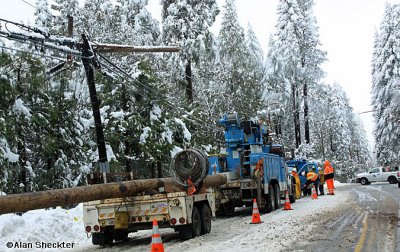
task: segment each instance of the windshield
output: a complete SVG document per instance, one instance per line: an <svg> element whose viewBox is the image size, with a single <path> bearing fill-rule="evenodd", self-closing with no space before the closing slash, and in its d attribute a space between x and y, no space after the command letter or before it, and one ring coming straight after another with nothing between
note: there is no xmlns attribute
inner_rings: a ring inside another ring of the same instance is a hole
<svg viewBox="0 0 400 252"><path fill-rule="evenodd" d="M376 173L380 172L380 168L375 168L371 170L370 169L370 173Z"/></svg>

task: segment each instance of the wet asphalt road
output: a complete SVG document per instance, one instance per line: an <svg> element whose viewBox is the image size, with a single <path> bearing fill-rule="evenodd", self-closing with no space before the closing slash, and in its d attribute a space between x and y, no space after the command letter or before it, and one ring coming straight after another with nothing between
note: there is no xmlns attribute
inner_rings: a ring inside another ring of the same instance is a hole
<svg viewBox="0 0 400 252"><path fill-rule="evenodd" d="M400 190L397 184L393 185L386 183L381 183L363 186L359 184L351 184L336 188L346 193L349 199L346 204L342 204L337 208L321 213L316 214L316 219L317 227L314 233L309 235L303 240L293 245L296 251L336 251L400 251L399 240L397 233L400 199ZM337 197L337 195L331 196L326 195L320 197Z"/></svg>

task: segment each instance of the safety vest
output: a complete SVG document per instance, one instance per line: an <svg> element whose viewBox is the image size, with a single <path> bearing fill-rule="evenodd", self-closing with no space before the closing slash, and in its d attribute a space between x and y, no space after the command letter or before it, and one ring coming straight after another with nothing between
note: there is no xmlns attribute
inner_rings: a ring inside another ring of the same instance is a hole
<svg viewBox="0 0 400 252"><path fill-rule="evenodd" d="M307 180L310 180L314 182L315 181L318 179L318 174L315 173L311 171L307 173Z"/></svg>
<svg viewBox="0 0 400 252"><path fill-rule="evenodd" d="M331 165L326 165L328 166L325 166L324 170L324 174L327 174L335 172L334 171Z"/></svg>

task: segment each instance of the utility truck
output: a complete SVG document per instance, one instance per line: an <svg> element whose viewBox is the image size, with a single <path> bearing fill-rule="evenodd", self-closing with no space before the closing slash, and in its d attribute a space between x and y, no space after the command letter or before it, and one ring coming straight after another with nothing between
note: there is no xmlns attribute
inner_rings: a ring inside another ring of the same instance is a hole
<svg viewBox="0 0 400 252"><path fill-rule="evenodd" d="M218 155L209 157L209 161L210 165L209 174L226 174L228 182L217 188L216 199L218 213L222 215L233 215L235 207L239 207L244 205L251 206L254 198L257 199L259 210L269 212L281 207L281 199L284 199L286 191L288 191L292 204L295 200L294 193L294 180L289 173L285 161L285 152L282 145L272 143L269 130L267 124L254 120L241 120L236 112L231 114L224 114L219 123L224 126L225 150Z"/></svg>

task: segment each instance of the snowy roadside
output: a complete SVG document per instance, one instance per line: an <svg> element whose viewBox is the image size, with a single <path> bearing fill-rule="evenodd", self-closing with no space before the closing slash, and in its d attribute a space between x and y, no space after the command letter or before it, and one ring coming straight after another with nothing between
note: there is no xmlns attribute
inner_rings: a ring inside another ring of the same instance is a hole
<svg viewBox="0 0 400 252"><path fill-rule="evenodd" d="M293 250L291 244L312 235L316 218L320 218L332 211L348 200L349 191L337 190L335 196L320 196L318 200L313 200L309 197L300 199L292 205L293 211L278 210L268 214L260 215L263 223L256 225L251 225L251 212L230 218L221 218L214 221L211 233L200 237L185 241L179 240L172 229L161 230L162 237L173 237L163 244L166 251L270 251ZM103 248L91 245L91 239L87 238L83 228L82 215L82 204L73 209L67 210L59 208L48 210L39 210L31 211L21 216L10 214L0 215L0 251L60 251L59 249L40 249L36 248L36 242L55 243L74 243L74 250L85 251L89 250L94 251L122 251L126 250L133 251L147 251L150 245L148 241L151 235L151 231L141 231L129 235L132 245L122 244L111 247ZM27 249L15 248L9 249L6 245L10 241L15 246L31 243L33 247ZM336 182L336 187L343 186ZM72 251L65 248L61 251Z"/></svg>
<svg viewBox="0 0 400 252"><path fill-rule="evenodd" d="M70 250L65 247L80 247L87 244L91 244L91 242L86 236L83 225L82 216L82 203L76 207L69 210L59 208L47 210L36 210L30 211L20 216L13 214L0 215L0 251L57 251ZM10 241L13 248L8 248L10 245ZM45 248L43 247L54 247L55 248Z"/></svg>

